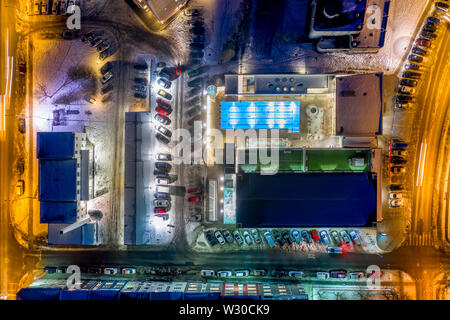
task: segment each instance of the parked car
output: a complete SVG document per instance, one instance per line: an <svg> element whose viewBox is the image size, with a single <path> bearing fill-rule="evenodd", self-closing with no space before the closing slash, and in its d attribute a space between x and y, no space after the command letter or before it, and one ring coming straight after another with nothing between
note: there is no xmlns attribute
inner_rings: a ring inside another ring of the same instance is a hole
<svg viewBox="0 0 450 320"><path fill-rule="evenodd" d="M395 149L404 149L408 147L407 143L401 141L395 140L394 142L393 140L392 147Z"/></svg>
<svg viewBox="0 0 450 320"><path fill-rule="evenodd" d="M273 234L276 242L277 243L282 247L284 244L284 243L283 239L279 233L274 232Z"/></svg>
<svg viewBox="0 0 450 320"><path fill-rule="evenodd" d="M352 279L357 279L364 278L365 276L364 272L358 271L360 272L350 272L349 274L349 278Z"/></svg>
<svg viewBox="0 0 450 320"><path fill-rule="evenodd" d="M171 105L166 102L162 99L161 98L157 98L156 101L157 105L166 109L171 110L172 110L172 109Z"/></svg>
<svg viewBox="0 0 450 320"><path fill-rule="evenodd" d="M294 278L302 278L303 276L303 272L294 270L292 270L288 272L288 276Z"/></svg>
<svg viewBox="0 0 450 320"><path fill-rule="evenodd" d="M188 82L187 83L188 87L196 87L200 86L201 83L203 79L202 77L199 77L195 79Z"/></svg>
<svg viewBox="0 0 450 320"><path fill-rule="evenodd" d="M412 49L412 52L417 55L424 56L428 55L427 54L427 50L424 49L416 46L415 45Z"/></svg>
<svg viewBox="0 0 450 320"><path fill-rule="evenodd" d="M101 81L103 85L104 84L107 83L113 76L113 75L111 71L107 71L109 72L106 72L103 76Z"/></svg>
<svg viewBox="0 0 450 320"><path fill-rule="evenodd" d="M404 190L404 188L402 184L393 184L389 185L389 190L392 191L399 191Z"/></svg>
<svg viewBox="0 0 450 320"><path fill-rule="evenodd" d="M402 164L402 165L407 163L407 160L401 157L396 156L392 156L394 157L391 157L391 163L394 164L398 165Z"/></svg>
<svg viewBox="0 0 450 320"><path fill-rule="evenodd" d="M187 190L187 193L192 194L194 194L201 193L201 189L197 187L193 188L191 188Z"/></svg>
<svg viewBox="0 0 450 320"><path fill-rule="evenodd" d="M329 242L328 236L326 231L325 230L321 230L320 233L320 237L323 243L328 246Z"/></svg>
<svg viewBox="0 0 450 320"><path fill-rule="evenodd" d="M191 107L201 103L201 101L200 97L197 96L192 99L191 99L185 103L186 108L187 107Z"/></svg>
<svg viewBox="0 0 450 320"><path fill-rule="evenodd" d="M96 49L98 52L102 52L110 48L109 44L108 44L104 42L102 43L96 47Z"/></svg>
<svg viewBox="0 0 450 320"><path fill-rule="evenodd" d="M170 171L172 167L169 163L165 162L155 162L155 168L159 169L160 170L164 170L162 171L168 172Z"/></svg>
<svg viewBox="0 0 450 320"><path fill-rule="evenodd" d="M48 274L51 274L56 273L56 269L58 268L54 267L48 267L48 266L44 268L44 272Z"/></svg>
<svg viewBox="0 0 450 320"><path fill-rule="evenodd" d="M156 192L155 194L154 192L154 197L158 199L161 199L170 198L170 197L169 193L161 192Z"/></svg>
<svg viewBox="0 0 450 320"><path fill-rule="evenodd" d="M170 119L157 113L157 114L154 115L154 119L159 122L165 125L170 125L171 121Z"/></svg>
<svg viewBox="0 0 450 320"><path fill-rule="evenodd" d="M156 199L153 201L153 205L156 207L160 207L169 208L171 205L170 199Z"/></svg>
<svg viewBox="0 0 450 320"><path fill-rule="evenodd" d="M156 156L156 160L161 161L171 161L172 159L172 155L167 153L158 153Z"/></svg>
<svg viewBox="0 0 450 320"><path fill-rule="evenodd" d="M161 207L155 207L154 210L154 214L158 215L161 214L167 213L169 210L169 208Z"/></svg>
<svg viewBox="0 0 450 320"><path fill-rule="evenodd" d="M263 234L269 246L272 248L275 246L275 243L273 239L272 235L270 231L265 231Z"/></svg>
<svg viewBox="0 0 450 320"><path fill-rule="evenodd" d="M287 231L282 234L282 239L289 245L293 244L292 243L289 232L287 232Z"/></svg>
<svg viewBox="0 0 450 320"><path fill-rule="evenodd" d="M406 169L404 167L400 166L392 166L391 168L391 172L396 174L405 173L406 171Z"/></svg>
<svg viewBox="0 0 450 320"><path fill-rule="evenodd" d="M351 230L353 231L350 231L350 236L354 244L360 246L361 244L360 238L358 234L355 230Z"/></svg>
<svg viewBox="0 0 450 320"><path fill-rule="evenodd" d="M232 236L230 232L227 230L223 230L223 232L222 232L225 239L228 243L233 243L233 241L234 241Z"/></svg>
<svg viewBox="0 0 450 320"><path fill-rule="evenodd" d="M194 222L200 222L202 219L202 215L198 214L196 215L192 215L189 217L189 221Z"/></svg>
<svg viewBox="0 0 450 320"><path fill-rule="evenodd" d="M145 78L135 77L134 80L135 83L139 84L146 85L148 84L148 80Z"/></svg>
<svg viewBox="0 0 450 320"><path fill-rule="evenodd" d="M171 100L172 99L172 95L166 91L161 89L157 91L157 94L163 97L168 100Z"/></svg>
<svg viewBox="0 0 450 320"><path fill-rule="evenodd" d="M163 134L169 138L171 138L172 134L172 132L168 129L162 126L158 126L157 129L157 131L161 133L162 134Z"/></svg>
<svg viewBox="0 0 450 320"><path fill-rule="evenodd" d="M147 93L145 92L135 92L134 95L135 98L143 99L147 98Z"/></svg>
<svg viewBox="0 0 450 320"><path fill-rule="evenodd" d="M412 62L421 63L423 62L423 57L413 54L412 54L408 56L408 60Z"/></svg>
<svg viewBox="0 0 450 320"><path fill-rule="evenodd" d="M345 230L342 230L340 233L341 236L347 246L350 246L351 244L351 240L348 234Z"/></svg>
<svg viewBox="0 0 450 320"><path fill-rule="evenodd" d="M305 242L309 244L310 242L311 244L311 240L309 235L307 231L306 230L302 230L301 233L301 235Z"/></svg>
<svg viewBox="0 0 450 320"><path fill-rule="evenodd" d="M100 60L104 60L110 56L115 52L111 51L113 50L107 49L105 50L101 52L100 51L99 58Z"/></svg>
<svg viewBox="0 0 450 320"><path fill-rule="evenodd" d="M398 93L401 94L406 95L410 95L414 94L415 90L414 88L406 86L402 86L398 87Z"/></svg>
<svg viewBox="0 0 450 320"><path fill-rule="evenodd" d="M109 275L113 275L118 273L118 268L110 267L106 267L108 268L104 268L104 274Z"/></svg>
<svg viewBox="0 0 450 320"><path fill-rule="evenodd" d="M157 84L166 89L170 89L171 85L171 81L168 80L164 78L160 78L157 80Z"/></svg>
<svg viewBox="0 0 450 320"><path fill-rule="evenodd" d="M262 242L261 239L260 234L259 236L258 230L254 229L251 230L251 235L255 241L256 244L260 244Z"/></svg>
<svg viewBox="0 0 450 320"><path fill-rule="evenodd" d="M155 182L157 184L166 185L170 184L170 183L169 179L168 179L164 177L156 177Z"/></svg>
<svg viewBox="0 0 450 320"><path fill-rule="evenodd" d="M254 275L257 276L265 276L267 272L266 269L255 269L254 271Z"/></svg>
<svg viewBox="0 0 450 320"><path fill-rule="evenodd" d="M407 79L400 79L400 85L404 86L413 87L417 86L418 83L417 80Z"/></svg>
<svg viewBox="0 0 450 320"><path fill-rule="evenodd" d="M94 32L89 32L87 33L82 35L81 37L81 41L83 42L90 41L96 37L94 36L96 36Z"/></svg>
<svg viewBox="0 0 450 320"><path fill-rule="evenodd" d="M300 244L301 241L300 232L298 229L292 229L291 232L291 236L297 244Z"/></svg>
<svg viewBox="0 0 450 320"><path fill-rule="evenodd" d="M396 200L391 200L389 201L389 205L391 208L398 207L402 207L404 204L403 199L394 199Z"/></svg>
<svg viewBox="0 0 450 320"><path fill-rule="evenodd" d="M93 38L90 42L90 44L92 47L96 47L104 41L103 39L99 37L97 37Z"/></svg>
<svg viewBox="0 0 450 320"><path fill-rule="evenodd" d="M430 23L435 25L439 25L441 20L435 17L431 16L430 16L428 17L427 18L427 23Z"/></svg>
<svg viewBox="0 0 450 320"><path fill-rule="evenodd" d="M87 271L88 273L97 274L101 274L102 272L102 268L98 267L88 267Z"/></svg>
<svg viewBox="0 0 450 320"><path fill-rule="evenodd" d="M426 31L422 31L420 34L420 35L422 38L428 40L426 41L431 41L437 38L437 35L431 32Z"/></svg>
<svg viewBox="0 0 450 320"><path fill-rule="evenodd" d="M194 202L198 203L202 201L202 197L200 196L191 196L193 197L188 197L188 202Z"/></svg>
<svg viewBox="0 0 450 320"><path fill-rule="evenodd" d="M416 79L420 79L421 75L421 73L410 71L405 71L402 73L402 77L407 78Z"/></svg>
<svg viewBox="0 0 450 320"><path fill-rule="evenodd" d="M137 63L133 65L133 68L137 70L141 70L143 71L148 70L148 67L146 63Z"/></svg>
<svg viewBox="0 0 450 320"><path fill-rule="evenodd" d="M412 108L412 104L410 103L405 103L395 102L394 107L395 108L401 110L405 110L410 109Z"/></svg>
<svg viewBox="0 0 450 320"><path fill-rule="evenodd" d="M331 275L327 272L319 271L317 272L316 273L316 278L318 279L325 280L329 278L330 276Z"/></svg>
<svg viewBox="0 0 450 320"><path fill-rule="evenodd" d="M235 273L236 277L244 277L249 276L250 272L251 271L244 269L246 270L236 270Z"/></svg>
<svg viewBox="0 0 450 320"><path fill-rule="evenodd" d="M406 63L405 65L405 69L408 70L419 70L420 68L420 66L418 64L410 62L411 63Z"/></svg>
<svg viewBox="0 0 450 320"><path fill-rule="evenodd" d="M448 12L449 6L448 4L441 2L435 2L435 5L436 9L444 12Z"/></svg>
<svg viewBox="0 0 450 320"><path fill-rule="evenodd" d="M214 235L218 241L220 245L224 245L226 242L222 234L219 230L216 230L214 234Z"/></svg>
<svg viewBox="0 0 450 320"><path fill-rule="evenodd" d="M217 241L213 235L212 235L210 231L208 231L204 233L205 235L206 240L207 240L211 247L212 247L217 244Z"/></svg>
<svg viewBox="0 0 450 320"><path fill-rule="evenodd" d="M249 232L250 231L244 230L243 232L243 236L245 240L245 242L249 245L253 244L253 241L251 236Z"/></svg>
<svg viewBox="0 0 450 320"><path fill-rule="evenodd" d="M317 230L312 230L311 233L312 237L315 242L319 242L320 240Z"/></svg>
<svg viewBox="0 0 450 320"><path fill-rule="evenodd" d="M416 40L416 44L423 47L429 48L431 47L431 43L430 41L423 38L420 38Z"/></svg>
<svg viewBox="0 0 450 320"><path fill-rule="evenodd" d="M338 245L339 245L340 241L341 241L339 235L337 231L334 230L330 232L331 236L332 237L334 242Z"/></svg>
<svg viewBox="0 0 450 320"><path fill-rule="evenodd" d="M209 277L210 276L215 276L215 271L211 270L201 270L200 275L201 273L201 276Z"/></svg>
<svg viewBox="0 0 450 320"><path fill-rule="evenodd" d="M217 274L218 277L231 277L232 275L232 271L226 270L220 270L222 271L218 271Z"/></svg>
<svg viewBox="0 0 450 320"><path fill-rule="evenodd" d="M389 195L389 199L399 199L403 198L402 193L398 192L390 192Z"/></svg>
<svg viewBox="0 0 450 320"><path fill-rule="evenodd" d="M342 254L343 252L341 247L328 247L327 250L328 253L331 254Z"/></svg>
<svg viewBox="0 0 450 320"><path fill-rule="evenodd" d="M191 109L186 112L186 114L188 117L192 117L196 115L201 113L201 110L199 108L195 107Z"/></svg>
<svg viewBox="0 0 450 320"><path fill-rule="evenodd" d="M166 137L163 135L159 133L156 133L156 136L157 140L164 144L167 144L165 145L169 144L170 140Z"/></svg>
<svg viewBox="0 0 450 320"><path fill-rule="evenodd" d="M408 95L396 95L395 98L395 102L398 103L403 103L410 102L414 100L413 97L414 96Z"/></svg>
<svg viewBox="0 0 450 320"><path fill-rule="evenodd" d="M394 149L392 152L393 155L395 156L406 157L408 154L407 150L398 149Z"/></svg>
<svg viewBox="0 0 450 320"><path fill-rule="evenodd" d="M274 277L286 277L288 274L289 273L285 270L278 269L274 269L273 271L272 269L271 275Z"/></svg>
<svg viewBox="0 0 450 320"><path fill-rule="evenodd" d="M125 267L127 268L122 268L122 274L136 274L136 269L131 267Z"/></svg>
<svg viewBox="0 0 450 320"><path fill-rule="evenodd" d="M241 246L244 242L239 232L240 231L235 230L233 233L233 235L235 239L238 244L239 245Z"/></svg>
<svg viewBox="0 0 450 320"><path fill-rule="evenodd" d="M330 274L331 278L337 278L341 279L346 278L346 271L344 270L332 270L334 271L330 271Z"/></svg>
<svg viewBox="0 0 450 320"><path fill-rule="evenodd" d="M111 61L107 62L101 67L100 71L103 76L106 72L113 70L111 69L113 69L113 65Z"/></svg>

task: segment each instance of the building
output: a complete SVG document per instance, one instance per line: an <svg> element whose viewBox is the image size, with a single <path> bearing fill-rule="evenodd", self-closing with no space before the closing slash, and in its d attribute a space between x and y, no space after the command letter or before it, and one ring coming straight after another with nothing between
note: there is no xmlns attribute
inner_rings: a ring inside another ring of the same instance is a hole
<svg viewBox="0 0 450 320"><path fill-rule="evenodd" d="M89 150L83 150L86 142L86 137L85 133L61 132L37 132L37 157L39 161L39 192L38 196L40 203L40 223L49 223L49 244L93 244L90 239L94 238L95 226L84 226L80 232L79 238L73 234L69 236L61 234L56 229L62 226L69 226L84 217L83 202L89 200ZM84 240L77 241L73 239L81 239L81 234L85 235Z"/></svg>
<svg viewBox="0 0 450 320"><path fill-rule="evenodd" d="M223 144L206 144L208 157L206 162L212 173L217 171L218 160L223 158L223 183L217 196L205 195L206 202L214 200L225 223L235 223L241 227L371 227L378 221L382 221L381 202L381 151L377 146L377 137L382 131L382 74L342 75L307 75L287 74L237 75L225 75L225 87L218 88L218 94L213 98L208 98L206 132L222 132ZM244 136L228 135L230 129L242 129ZM267 136L260 136L263 130L267 132Z"/></svg>
<svg viewBox="0 0 450 320"><path fill-rule="evenodd" d="M133 0L135 4L146 12L151 11L160 24L164 24L165 23L182 8L183 8L189 0Z"/></svg>
<svg viewBox="0 0 450 320"><path fill-rule="evenodd" d="M312 0L311 3L311 15L309 37L317 41L316 49L320 52L343 51L375 52L384 45L384 44L390 0Z"/></svg>

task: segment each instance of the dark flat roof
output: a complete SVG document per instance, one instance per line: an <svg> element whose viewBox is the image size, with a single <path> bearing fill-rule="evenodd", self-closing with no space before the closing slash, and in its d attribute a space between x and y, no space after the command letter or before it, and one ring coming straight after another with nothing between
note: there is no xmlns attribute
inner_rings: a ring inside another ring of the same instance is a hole
<svg viewBox="0 0 450 320"><path fill-rule="evenodd" d="M236 222L244 228L255 227L355 227L370 227L376 220L376 177L372 178L372 173L278 173L274 175L261 175L257 173L237 174L236 203Z"/></svg>

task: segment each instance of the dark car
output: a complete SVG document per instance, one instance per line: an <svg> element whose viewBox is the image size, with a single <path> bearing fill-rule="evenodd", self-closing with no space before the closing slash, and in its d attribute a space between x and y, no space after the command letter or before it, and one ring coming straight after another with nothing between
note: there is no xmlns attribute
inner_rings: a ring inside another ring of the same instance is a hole
<svg viewBox="0 0 450 320"><path fill-rule="evenodd" d="M202 27L204 24L202 20L200 19L199 19L192 21L190 24L190 26L195 27Z"/></svg>
<svg viewBox="0 0 450 320"><path fill-rule="evenodd" d="M228 230L223 230L223 232L222 233L225 239L228 243L233 243L234 240L231 234Z"/></svg>
<svg viewBox="0 0 450 320"><path fill-rule="evenodd" d="M188 96L191 97L196 95L200 93L201 92L201 88L196 87L192 89L188 92Z"/></svg>
<svg viewBox="0 0 450 320"><path fill-rule="evenodd" d="M98 37L95 38L91 40L90 41L90 45L94 47L98 46L98 45L104 41L102 38Z"/></svg>
<svg viewBox="0 0 450 320"><path fill-rule="evenodd" d="M195 97L191 99L186 102L185 106L190 107L191 107L195 105L200 103L201 101L200 97L196 96L198 97Z"/></svg>
<svg viewBox="0 0 450 320"><path fill-rule="evenodd" d="M306 230L302 230L301 233L301 235L305 242L309 244L310 242L311 244L311 240Z"/></svg>
<svg viewBox="0 0 450 320"><path fill-rule="evenodd" d="M103 76L106 72L107 72L111 70L112 70L113 66L112 62L108 62L106 63L101 67L100 71Z"/></svg>
<svg viewBox="0 0 450 320"><path fill-rule="evenodd" d="M344 270L332 270L334 271L330 271L330 277L333 278L346 278L346 271Z"/></svg>
<svg viewBox="0 0 450 320"><path fill-rule="evenodd" d="M108 83L107 85L102 87L101 90L101 94L104 94L112 90L113 89L113 85L112 83Z"/></svg>
<svg viewBox="0 0 450 320"><path fill-rule="evenodd" d="M405 71L402 73L402 77L404 78L419 79L420 79L421 75L421 73L409 71Z"/></svg>
<svg viewBox="0 0 450 320"><path fill-rule="evenodd" d="M158 170L163 170L167 172L171 170L172 166L169 163L165 162L155 162L155 168L160 169Z"/></svg>
<svg viewBox="0 0 450 320"><path fill-rule="evenodd" d="M412 54L408 56L408 60L414 62L420 63L423 62L423 58L420 56L413 54Z"/></svg>
<svg viewBox="0 0 450 320"><path fill-rule="evenodd" d="M196 35L192 40L193 42L202 43L205 41L205 36L203 35Z"/></svg>
<svg viewBox="0 0 450 320"><path fill-rule="evenodd" d="M113 52L109 49L107 49L103 51L99 54L99 59L102 60L106 59L107 58L113 54Z"/></svg>
<svg viewBox="0 0 450 320"><path fill-rule="evenodd" d="M394 164L399 165L408 163L407 162L407 160L401 157L395 156L391 158L391 163Z"/></svg>
<svg viewBox="0 0 450 320"><path fill-rule="evenodd" d="M166 137L159 133L156 133L156 137L158 141L159 140L162 143L167 145L168 143L169 145L170 140Z"/></svg>
<svg viewBox="0 0 450 320"><path fill-rule="evenodd" d="M96 47L96 49L98 52L102 52L110 48L109 44L108 44L105 42L102 43Z"/></svg>
<svg viewBox="0 0 450 320"><path fill-rule="evenodd" d="M396 97L395 95L395 100L396 104L398 102L400 103L409 102L413 100L413 97L410 95L397 95Z"/></svg>
<svg viewBox="0 0 450 320"><path fill-rule="evenodd" d="M416 46L415 45L412 49L412 51L413 53L418 55L425 56L427 55L427 50L421 48Z"/></svg>
<svg viewBox="0 0 450 320"><path fill-rule="evenodd" d="M160 78L157 80L157 84L166 89L170 89L171 85L171 81L168 80L164 78Z"/></svg>
<svg viewBox="0 0 450 320"><path fill-rule="evenodd" d="M75 32L70 30L66 30L61 33L61 37L64 39L69 40L79 37L79 33L77 32Z"/></svg>
<svg viewBox="0 0 450 320"><path fill-rule="evenodd" d="M87 271L88 273L97 274L101 274L102 272L102 268L98 267L88 267Z"/></svg>
<svg viewBox="0 0 450 320"><path fill-rule="evenodd" d="M417 64L413 63L408 63L406 64L405 65L405 69L408 70L419 70L420 68L421 67Z"/></svg>
<svg viewBox="0 0 450 320"><path fill-rule="evenodd" d="M166 117L159 114L155 114L154 119L159 122L165 125L170 125L171 121L170 119Z"/></svg>
<svg viewBox="0 0 450 320"><path fill-rule="evenodd" d="M19 74L24 75L26 72L26 63L22 61L23 62L19 62L18 67L19 65Z"/></svg>
<svg viewBox="0 0 450 320"><path fill-rule="evenodd" d="M147 98L147 93L143 92L136 92L135 94L134 92L134 97L136 98L143 99Z"/></svg>
<svg viewBox="0 0 450 320"><path fill-rule="evenodd" d="M395 108L401 110L410 109L412 107L411 103L405 102L395 102L394 107Z"/></svg>
<svg viewBox="0 0 450 320"><path fill-rule="evenodd" d="M169 138L172 136L172 132L168 129L162 126L158 126L157 128L158 132L162 133L163 134Z"/></svg>
<svg viewBox="0 0 450 320"><path fill-rule="evenodd" d="M433 33L436 32L437 28L435 24L430 22L427 22L422 29L422 31L429 32Z"/></svg>
<svg viewBox="0 0 450 320"><path fill-rule="evenodd" d="M418 83L417 80L407 79L400 79L400 85L404 86L413 87L417 86Z"/></svg>
<svg viewBox="0 0 450 320"><path fill-rule="evenodd" d="M144 71L148 69L148 68L147 64L134 64L133 68L137 70L141 70Z"/></svg>
<svg viewBox="0 0 450 320"><path fill-rule="evenodd" d="M197 78L188 82L187 85L190 87L196 87L200 86L200 85L202 82L202 78L200 77L201 78Z"/></svg>
<svg viewBox="0 0 450 320"><path fill-rule="evenodd" d="M211 247L217 244L217 240L210 231L208 231L204 233L205 235L205 237Z"/></svg>
<svg viewBox="0 0 450 320"><path fill-rule="evenodd" d="M18 117L18 129L20 133L25 133L26 131L26 119L24 117L20 117L19 119Z"/></svg>
<svg viewBox="0 0 450 320"><path fill-rule="evenodd" d="M196 115L201 113L200 109L196 107L195 107L191 109L186 112L186 114L188 117L192 117Z"/></svg>
<svg viewBox="0 0 450 320"><path fill-rule="evenodd" d="M287 244L289 245L293 244L292 243L289 232L284 232L282 235L282 237Z"/></svg>
<svg viewBox="0 0 450 320"><path fill-rule="evenodd" d="M156 102L158 105L163 107L167 109L171 109L171 105L163 100L162 98L158 98L157 97Z"/></svg>
<svg viewBox="0 0 450 320"><path fill-rule="evenodd" d="M436 9L437 9L444 12L448 12L449 6L448 4L441 2L436 2L435 5Z"/></svg>
<svg viewBox="0 0 450 320"><path fill-rule="evenodd" d="M145 78L140 78L136 77L135 79L134 77L134 82L140 84L146 85L148 84L148 80Z"/></svg>
<svg viewBox="0 0 450 320"><path fill-rule="evenodd" d="M393 184L389 185L389 190L392 191L397 191L404 190L404 188L402 184Z"/></svg>
<svg viewBox="0 0 450 320"><path fill-rule="evenodd" d="M196 121L201 121L201 116L200 114L190 119L186 122L188 126L194 125L192 124Z"/></svg>
<svg viewBox="0 0 450 320"><path fill-rule="evenodd" d="M426 31L422 31L420 34L421 37L425 39L430 41L436 39L437 37L437 35L431 32Z"/></svg>
<svg viewBox="0 0 450 320"><path fill-rule="evenodd" d="M273 235L276 242L281 246L285 245L284 244L284 243L283 239L279 233L275 233L274 231Z"/></svg>
<svg viewBox="0 0 450 320"><path fill-rule="evenodd" d="M428 17L427 18L427 23L431 23L435 25L439 25L441 20L435 17L430 16Z"/></svg>
<svg viewBox="0 0 450 320"><path fill-rule="evenodd" d="M95 36L96 35L92 32L88 32L88 33L82 35L81 40L83 42L89 41L93 39Z"/></svg>

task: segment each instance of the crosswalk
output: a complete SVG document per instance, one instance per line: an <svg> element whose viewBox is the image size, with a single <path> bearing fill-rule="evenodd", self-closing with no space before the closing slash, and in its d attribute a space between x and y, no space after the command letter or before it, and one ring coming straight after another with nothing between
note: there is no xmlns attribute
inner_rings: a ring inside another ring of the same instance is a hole
<svg viewBox="0 0 450 320"><path fill-rule="evenodd" d="M414 234L409 234L407 242L407 246L433 246L434 244L433 236L432 236L431 232L426 232L428 233Z"/></svg>

